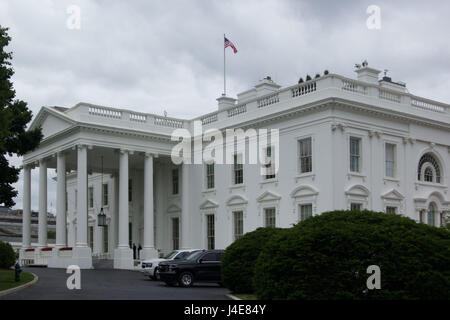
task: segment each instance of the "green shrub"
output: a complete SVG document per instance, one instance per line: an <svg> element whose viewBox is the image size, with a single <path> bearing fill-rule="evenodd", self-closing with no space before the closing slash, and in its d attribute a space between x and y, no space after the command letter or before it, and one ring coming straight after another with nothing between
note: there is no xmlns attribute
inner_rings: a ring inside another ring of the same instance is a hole
<svg viewBox="0 0 450 320"><path fill-rule="evenodd" d="M254 266L257 258L261 250L270 239L274 235L281 232L284 229L270 228L259 228L254 231L247 233L227 247L222 258L222 263L221 267L222 273L222 278L224 285L234 293L253 293L252 281Z"/></svg>
<svg viewBox="0 0 450 320"><path fill-rule="evenodd" d="M255 293L259 299L438 299L450 299L450 232L441 228L431 227L401 216L367 211L334 211L310 218L288 230L273 237L264 247L256 262L254 280ZM381 289L368 290L366 283L369 276L366 269L371 265L378 265L381 271Z"/></svg>
<svg viewBox="0 0 450 320"><path fill-rule="evenodd" d="M311 76L308 74L306 77L306 81L308 81L312 80Z"/></svg>
<svg viewBox="0 0 450 320"><path fill-rule="evenodd" d="M328 75L329 73L328 69L327 71L326 69L324 72L324 75Z"/></svg>
<svg viewBox="0 0 450 320"><path fill-rule="evenodd" d="M16 260L16 254L13 249L11 245L9 243L0 241L0 268L2 269L6 269L14 265L14 264Z"/></svg>

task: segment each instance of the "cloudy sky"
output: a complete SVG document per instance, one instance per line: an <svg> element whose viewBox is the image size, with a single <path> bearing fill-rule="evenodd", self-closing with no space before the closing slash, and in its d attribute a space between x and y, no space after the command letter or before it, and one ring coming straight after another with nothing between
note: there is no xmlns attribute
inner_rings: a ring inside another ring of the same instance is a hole
<svg viewBox="0 0 450 320"><path fill-rule="evenodd" d="M1 0L0 5L0 25L10 28L11 44L9 48L14 54L13 63L15 74L13 79L18 98L26 100L35 115L42 105L70 107L81 101L159 114L166 110L171 117L192 118L217 109L216 99L223 92L223 33L235 44L239 52L235 56L230 48L227 52L227 92L232 96L249 88L268 75L282 86L292 85L307 74L313 75L326 69L353 78L353 65L367 59L372 67L389 70L389 75L396 81L405 81L410 93L450 103L450 84L449 1L324 1L242 0L238 1L216 0L146 0L121 1L117 0L43 0L39 1ZM366 22L369 16L366 11L371 4L380 7L381 26L379 30L368 29ZM68 29L71 15L67 10L72 5L79 6L81 19L79 29ZM32 208L37 210L38 169L32 175L33 191ZM49 179L49 211L55 211L55 183ZM16 208L22 208L22 199L19 193ZM21 194L21 180L15 185ZM20 164L20 159L12 158L13 163ZM49 170L49 178L55 175L53 170Z"/></svg>

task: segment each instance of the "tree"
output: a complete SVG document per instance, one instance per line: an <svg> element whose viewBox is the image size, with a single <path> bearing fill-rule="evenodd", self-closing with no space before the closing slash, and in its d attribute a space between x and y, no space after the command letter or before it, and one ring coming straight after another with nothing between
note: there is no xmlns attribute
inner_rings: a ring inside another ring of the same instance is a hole
<svg viewBox="0 0 450 320"><path fill-rule="evenodd" d="M265 244L256 260L253 279L256 296L260 299L289 299L328 300L345 299L366 300L431 299L448 300L450 296L450 232L442 228L432 227L398 215L367 211L332 211L310 218L272 237ZM370 289L366 282L371 275L368 271L369 266L379 266L381 289Z"/></svg>
<svg viewBox="0 0 450 320"><path fill-rule="evenodd" d="M42 133L40 128L32 130L26 131L26 127L32 118L32 112L27 107L27 103L21 100L15 99L16 93L10 80L14 73L11 63L12 53L5 50L12 38L8 35L8 29L0 26L0 204L10 207L15 204L13 199L17 194L12 185L18 181L20 169L10 165L6 157L14 155L21 156L34 149L38 146L42 138Z"/></svg>
<svg viewBox="0 0 450 320"><path fill-rule="evenodd" d="M252 232L247 233L227 247L223 256L221 268L222 272L222 279L226 287L235 293L253 293L252 280L254 273L254 267L259 254L266 243L270 240L272 236L282 231L282 229L267 227L265 228L259 228Z"/></svg>

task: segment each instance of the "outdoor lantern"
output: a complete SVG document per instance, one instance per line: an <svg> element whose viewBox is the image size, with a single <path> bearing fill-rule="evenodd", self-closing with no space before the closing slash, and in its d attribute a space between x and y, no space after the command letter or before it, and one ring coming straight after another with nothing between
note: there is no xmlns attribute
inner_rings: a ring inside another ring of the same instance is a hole
<svg viewBox="0 0 450 320"><path fill-rule="evenodd" d="M100 211L100 212L97 217L98 225L100 227L105 227L107 226L106 219L106 215L103 210L103 206ZM101 177L102 195L103 197L103 155L101 158L101 167L102 173Z"/></svg>
<svg viewBox="0 0 450 320"><path fill-rule="evenodd" d="M101 208L101 210L97 217L98 222L98 226L103 227L107 226L106 221L106 215L103 210L103 208Z"/></svg>

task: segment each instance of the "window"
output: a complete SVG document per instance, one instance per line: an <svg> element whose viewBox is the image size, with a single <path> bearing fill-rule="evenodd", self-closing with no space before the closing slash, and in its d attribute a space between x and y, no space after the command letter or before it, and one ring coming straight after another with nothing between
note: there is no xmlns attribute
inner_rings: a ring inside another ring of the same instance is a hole
<svg viewBox="0 0 450 320"><path fill-rule="evenodd" d="M65 203L65 210L68 211L68 192L66 192Z"/></svg>
<svg viewBox="0 0 450 320"><path fill-rule="evenodd" d="M267 164L265 165L266 169L266 172L265 179L274 179L275 177L275 175L273 163L274 162L273 155L273 147L271 146L266 148L266 162Z"/></svg>
<svg viewBox="0 0 450 320"><path fill-rule="evenodd" d="M94 236L94 232L92 231L94 231L92 226L90 226L89 229L89 245L92 251L93 251Z"/></svg>
<svg viewBox="0 0 450 320"><path fill-rule="evenodd" d="M108 253L108 227L106 226L104 227L103 228L103 251L104 253Z"/></svg>
<svg viewBox="0 0 450 320"><path fill-rule="evenodd" d="M265 215L265 227L276 227L276 218L275 214L276 212L275 208L266 208L264 209Z"/></svg>
<svg viewBox="0 0 450 320"><path fill-rule="evenodd" d="M433 171L431 167L427 167L424 171L424 181L429 182L433 182Z"/></svg>
<svg viewBox="0 0 450 320"><path fill-rule="evenodd" d="M214 219L215 219L214 215L206 215L207 221L207 248L208 250L212 250L215 249L215 223Z"/></svg>
<svg viewBox="0 0 450 320"><path fill-rule="evenodd" d="M439 163L436 159L433 154L429 153L425 153L419 161L418 170L417 175L418 173L418 180L421 181L432 182L437 183L441 183L441 171Z"/></svg>
<svg viewBox="0 0 450 320"><path fill-rule="evenodd" d="M361 139L359 138L354 137L350 137L350 171L353 172L360 172L361 151Z"/></svg>
<svg viewBox="0 0 450 320"><path fill-rule="evenodd" d="M132 231L133 229L132 224L133 223L129 222L129 247L132 248Z"/></svg>
<svg viewBox="0 0 450 320"><path fill-rule="evenodd" d="M419 222L424 223L425 223L425 210L420 210L419 215Z"/></svg>
<svg viewBox="0 0 450 320"><path fill-rule="evenodd" d="M94 198L93 195L93 187L89 187L88 190L88 198L89 208L93 208L94 205L92 204L94 203L93 198Z"/></svg>
<svg viewBox="0 0 450 320"><path fill-rule="evenodd" d="M108 204L108 184L103 184L103 206L107 206Z"/></svg>
<svg viewBox="0 0 450 320"><path fill-rule="evenodd" d="M241 237L242 237L243 233L243 211L235 211L234 213L233 211L234 229L234 233L233 237L235 241L236 240Z"/></svg>
<svg viewBox="0 0 450 320"><path fill-rule="evenodd" d="M387 143L386 145L385 143L385 173L386 177L394 177L395 175L395 157L396 145Z"/></svg>
<svg viewBox="0 0 450 320"><path fill-rule="evenodd" d="M178 168L172 170L172 194L176 195L177 194L179 193L179 172Z"/></svg>
<svg viewBox="0 0 450 320"><path fill-rule="evenodd" d="M427 224L431 226L435 226L435 217L437 210L436 206L434 203L430 203L428 210L427 217Z"/></svg>
<svg viewBox="0 0 450 320"><path fill-rule="evenodd" d="M212 189L215 187L214 172L214 164L207 164L206 167L206 177L207 189Z"/></svg>
<svg viewBox="0 0 450 320"><path fill-rule="evenodd" d="M242 155L238 154L240 155L235 154L234 156L233 173L233 184L242 184L243 182L243 172Z"/></svg>
<svg viewBox="0 0 450 320"><path fill-rule="evenodd" d="M132 192L133 194L132 190L133 192L132 187L132 179L129 179L128 186L128 194L129 202L133 201L132 200Z"/></svg>
<svg viewBox="0 0 450 320"><path fill-rule="evenodd" d="M312 139L310 138L299 140L300 166L299 164L300 172L301 173L305 173L312 172Z"/></svg>
<svg viewBox="0 0 450 320"><path fill-rule="evenodd" d="M386 213L391 214L396 214L397 212L397 207L389 206L387 206L386 209Z"/></svg>
<svg viewBox="0 0 450 320"><path fill-rule="evenodd" d="M75 189L75 209L77 209L78 195L77 189Z"/></svg>
<svg viewBox="0 0 450 320"><path fill-rule="evenodd" d="M219 255L216 253L209 253L205 254L202 258L201 257L202 261L220 261L219 259Z"/></svg>
<svg viewBox="0 0 450 320"><path fill-rule="evenodd" d="M360 203L351 203L350 208L350 210L355 211L361 211L362 209L362 204Z"/></svg>
<svg viewBox="0 0 450 320"><path fill-rule="evenodd" d="M306 204L304 205L300 205L300 221L303 221L310 217L312 217L312 204Z"/></svg>
<svg viewBox="0 0 450 320"><path fill-rule="evenodd" d="M172 249L174 250L178 250L179 248L179 218L172 218Z"/></svg>

